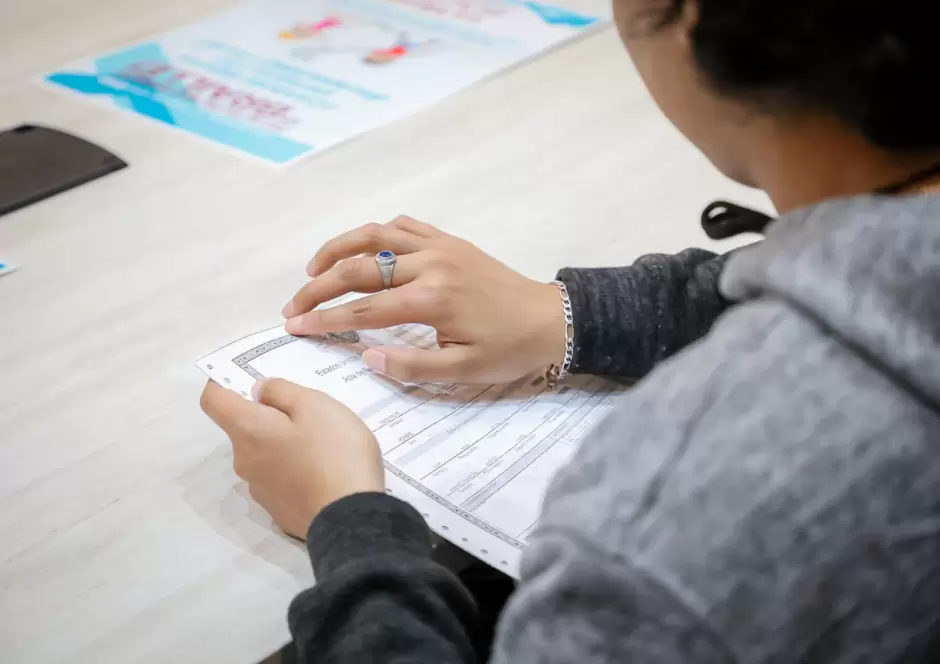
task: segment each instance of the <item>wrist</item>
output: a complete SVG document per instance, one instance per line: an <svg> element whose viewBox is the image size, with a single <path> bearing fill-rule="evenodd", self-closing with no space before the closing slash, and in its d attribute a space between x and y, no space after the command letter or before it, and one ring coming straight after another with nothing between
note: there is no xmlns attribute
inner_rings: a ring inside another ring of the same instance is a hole
<svg viewBox="0 0 940 664"><path fill-rule="evenodd" d="M569 333L562 294L557 283L538 283L537 295L534 301L536 305L532 319L535 324L534 345L535 356L537 360L537 368L544 369L551 365L561 366L565 360Z"/></svg>

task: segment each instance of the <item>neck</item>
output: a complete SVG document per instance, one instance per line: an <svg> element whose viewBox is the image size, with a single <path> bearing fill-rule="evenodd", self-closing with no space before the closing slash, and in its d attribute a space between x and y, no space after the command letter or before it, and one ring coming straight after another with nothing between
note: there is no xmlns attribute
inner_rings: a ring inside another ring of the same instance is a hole
<svg viewBox="0 0 940 664"><path fill-rule="evenodd" d="M890 152L874 147L857 134L849 132L837 123L816 120L811 124L803 123L797 128L777 129L768 149L760 153L754 180L770 197L780 214L828 199L869 193L901 181L940 162L939 151L901 154Z"/></svg>

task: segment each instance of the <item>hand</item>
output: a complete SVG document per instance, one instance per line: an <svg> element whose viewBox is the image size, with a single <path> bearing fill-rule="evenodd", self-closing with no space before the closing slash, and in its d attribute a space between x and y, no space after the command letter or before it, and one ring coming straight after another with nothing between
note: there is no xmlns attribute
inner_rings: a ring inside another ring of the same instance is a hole
<svg viewBox="0 0 940 664"><path fill-rule="evenodd" d="M420 323L436 328L439 350L387 347L365 351L363 359L372 369L406 382L445 382L488 383L509 382L564 359L566 323L557 286L535 282L501 264L470 243L407 217L400 217L389 223L368 225L335 238L323 246L308 265L307 272L313 278L284 308L287 332L300 336L383 328L406 323ZM373 255L384 250L394 251L398 258L391 289L386 291ZM317 306L350 292L377 294L346 304L318 310Z"/></svg>
<svg viewBox="0 0 940 664"><path fill-rule="evenodd" d="M381 454L373 434L357 416L340 403L323 394L280 379L269 379L256 384L254 392L257 403L251 402L213 382L208 383L201 397L202 410L232 439L234 472L248 483L251 496L270 513L277 525L289 535L304 540L311 521L324 507L343 497L357 493L384 491L384 474Z"/></svg>

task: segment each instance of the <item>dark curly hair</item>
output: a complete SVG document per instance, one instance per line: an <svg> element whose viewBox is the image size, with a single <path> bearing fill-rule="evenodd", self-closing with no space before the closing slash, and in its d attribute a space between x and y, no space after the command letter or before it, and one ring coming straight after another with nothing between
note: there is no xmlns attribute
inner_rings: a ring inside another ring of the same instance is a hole
<svg viewBox="0 0 940 664"><path fill-rule="evenodd" d="M694 57L709 83L720 93L755 102L767 110L816 108L828 111L853 126L873 145L893 151L925 151L940 148L940 33L940 0L659 0L663 3L662 26L672 24L681 16L686 2L698 2L698 20L691 33Z"/></svg>

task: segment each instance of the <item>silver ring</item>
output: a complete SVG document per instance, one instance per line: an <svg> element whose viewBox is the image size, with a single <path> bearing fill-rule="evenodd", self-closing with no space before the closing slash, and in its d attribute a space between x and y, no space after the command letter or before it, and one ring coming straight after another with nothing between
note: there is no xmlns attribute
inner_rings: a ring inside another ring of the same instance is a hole
<svg viewBox="0 0 940 664"><path fill-rule="evenodd" d="M375 260L380 270L384 285L385 290L392 288L393 275L397 261L397 257L392 251L384 250L375 255Z"/></svg>

